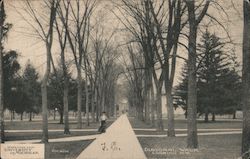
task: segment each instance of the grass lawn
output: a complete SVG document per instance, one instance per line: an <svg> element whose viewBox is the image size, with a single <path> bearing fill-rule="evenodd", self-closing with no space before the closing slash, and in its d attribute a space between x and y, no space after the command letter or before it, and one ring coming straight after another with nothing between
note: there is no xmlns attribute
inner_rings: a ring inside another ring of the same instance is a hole
<svg viewBox="0 0 250 159"><path fill-rule="evenodd" d="M241 135L220 135L216 136L199 136L199 149L195 150L190 150L186 149L186 137L176 137L156 138L139 138L139 141L148 159L155 159L153 158L162 159L237 159L240 155Z"/></svg>
<svg viewBox="0 0 250 159"><path fill-rule="evenodd" d="M205 122L200 120L196 122L198 123L197 125L198 129L241 129L242 127L242 121L234 120L236 121L223 121L219 120L219 121L205 123ZM145 124L145 123L139 120L137 120L133 118L129 118L131 124L133 128L154 128L153 126L149 124ZM182 119L180 120L175 120L175 128L178 129L183 129L187 128L187 121ZM164 128L167 128L167 120L163 120L164 126Z"/></svg>
<svg viewBox="0 0 250 159"><path fill-rule="evenodd" d="M49 143L45 145L45 149L46 159L74 159L94 140L86 140L82 141L62 142ZM100 125L100 123L98 122L90 123L90 126L87 126L86 122L85 122L82 129L96 129L96 131L71 131L71 134L67 135L63 135L63 131L55 131L49 132L49 139L78 136L84 136L89 135L98 134L97 130ZM42 125L41 121L9 121L5 122L5 129L8 130L41 130L42 126ZM5 137L6 141L24 140L41 139L43 133L39 132L5 132ZM63 124L59 124L58 121L50 120L49 121L49 126L48 124L49 129L59 129L63 130L64 129L64 125ZM76 129L77 125L75 121L70 121L70 129ZM107 127L109 126L113 123L114 119L109 119L107 122Z"/></svg>
<svg viewBox="0 0 250 159"><path fill-rule="evenodd" d="M18 132L12 133L14 132L8 133L9 132L5 133L5 140L8 141L22 140L26 140L41 139L42 135L42 133L40 132ZM72 131L69 135L68 133L67 135L62 132L49 132L49 139L63 138L65 137L82 136L98 134L100 132L95 131L87 132L76 132Z"/></svg>
<svg viewBox="0 0 250 159"><path fill-rule="evenodd" d="M5 122L5 129L8 130L41 130L42 126L42 121L30 121L32 122L26 121L7 121L9 122ZM49 123L48 126L49 129L64 129L64 124L59 124L59 122L58 121L50 120L47 122ZM91 122L89 126L87 124L84 120L83 123L83 129L95 129L99 127L100 125L100 123L98 122ZM69 124L70 129L75 129L77 128L77 124L76 121L70 121ZM107 125L109 126L114 120L115 119L111 119L107 121Z"/></svg>
<svg viewBox="0 0 250 159"><path fill-rule="evenodd" d="M231 134L229 135L222 135L200 136L198 137L199 149L191 150L186 148L187 144L186 141L187 141L186 137L159 137L161 138L153 137L137 137L148 159L236 159L240 156L241 142L241 134ZM198 121L198 128L203 129L231 129L229 128L240 129L241 127L241 121L220 121L205 123L202 121ZM153 128L152 126L141 121L137 120L133 118L129 118L133 128ZM135 132L138 136L139 134L148 135L158 135L167 134L166 130L163 132L151 131L137 130ZM186 120L177 120L175 124L175 128L180 129L186 129ZM176 131L177 134L182 134L187 133L184 131ZM164 119L164 127L167 128L167 123ZM202 132L209 132L207 131L199 131ZM217 132L215 131L208 131L211 132Z"/></svg>
<svg viewBox="0 0 250 159"><path fill-rule="evenodd" d="M135 134L138 135L166 135L167 133L167 131L150 131L138 130L134 130ZM198 133L209 133L207 132L211 133L218 132L218 131L198 131ZM186 134L187 131L175 131L176 134ZM228 130L227 131L223 131L224 132L233 132ZM219 133L220 132L221 132L220 130Z"/></svg>
<svg viewBox="0 0 250 159"><path fill-rule="evenodd" d="M50 139L67 137L78 136L82 136L98 134L97 129L98 131L99 123L100 122L96 122L94 123L90 123L90 127L85 124L83 124L83 128L81 129L96 129L96 131L71 131L71 133L67 135L63 134L63 131L53 132L49 132L49 137ZM33 122L25 121L14 121L10 122L6 122L5 125L5 129L8 130L41 130L42 125L41 122L42 121L31 121ZM5 140L7 141L20 140L24 140L41 139L42 133L40 132L5 132ZM55 123L50 121L48 126L50 131L50 129L59 129L63 130L64 129L64 125L63 124ZM75 122L72 122L68 125L70 125L70 129L76 129L77 126ZM109 120L107 123L107 127L109 127L113 122L113 120Z"/></svg>

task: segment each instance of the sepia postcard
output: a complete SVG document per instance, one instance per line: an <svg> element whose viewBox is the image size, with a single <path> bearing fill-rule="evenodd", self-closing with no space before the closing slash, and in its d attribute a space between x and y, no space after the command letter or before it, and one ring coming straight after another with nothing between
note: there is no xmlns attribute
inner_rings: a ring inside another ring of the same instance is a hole
<svg viewBox="0 0 250 159"><path fill-rule="evenodd" d="M250 155L250 117L249 110L250 86L249 82L250 48L250 3L246 0L103 0L0 0L0 144L0 159L248 159Z"/></svg>

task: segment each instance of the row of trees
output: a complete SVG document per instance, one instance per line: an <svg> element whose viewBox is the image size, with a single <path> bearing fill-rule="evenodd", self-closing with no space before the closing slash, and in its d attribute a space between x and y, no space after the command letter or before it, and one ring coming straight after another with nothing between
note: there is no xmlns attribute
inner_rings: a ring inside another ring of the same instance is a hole
<svg viewBox="0 0 250 159"><path fill-rule="evenodd" d="M241 109L241 103L245 101L241 97L242 87L249 88L245 86L248 81L242 84L236 60L233 52L229 52L223 47L232 41L229 36L229 42L222 41L219 37L207 31L202 36L201 44L197 44L198 35L203 29L200 24L204 22L206 26L218 25L229 35L222 23L208 12L211 5L223 8L220 3L213 1L173 0L166 1L142 0L134 0L128 1L122 0L115 3L117 12L114 13L123 25L127 35L125 41L129 44L124 47L126 54L124 62L127 70L126 75L129 85L129 91L128 95L130 106L134 107L139 118L153 123L156 119L156 126L158 130L163 130L162 113L162 106L161 99L163 94L166 94L168 125L168 136L175 136L174 126L173 83L177 59L183 59L186 63L183 75L183 82L178 86L176 94L178 99L174 101L180 102L185 107L187 114L187 148L198 148L197 125L197 113L206 115L205 120L208 120L208 114L221 114L234 113L237 109ZM249 149L249 129L247 123L249 127L249 120L244 119L243 136L248 134L248 137L243 137L242 154ZM245 14L249 15L249 2L244 0L245 10ZM249 117L247 105L245 107L244 112L244 118ZM245 40L248 38L247 29L245 29ZM183 52L187 52L189 57L183 56ZM248 20L244 20L249 26ZM249 48L245 46L245 52Z"/></svg>
<svg viewBox="0 0 250 159"><path fill-rule="evenodd" d="M29 119L31 122L33 114L33 113L37 113L36 114L40 112L40 97L40 85L38 81L38 74L34 68L30 63L28 63L25 68L22 76L18 74L20 73L16 72L14 78L12 75L12 79L7 81L11 82L10 87L5 87L4 94L6 98L5 99L5 103L6 109L10 110L11 112L11 119L15 118L14 117L15 112L21 115L21 121L23 118L23 114L24 112L29 113ZM5 67L4 70L5 72ZM9 76L4 76L7 77ZM14 98L15 100L12 99Z"/></svg>
<svg viewBox="0 0 250 159"><path fill-rule="evenodd" d="M138 114L142 120L143 116L145 121L152 121L156 120L156 126L158 130L164 131L162 117L162 97L165 93L167 102L168 132L168 136L175 136L174 122L173 89L173 83L176 72L176 62L177 58L185 59L178 50L188 49L188 88L188 97L188 119L189 131L188 140L192 139L192 143L189 141L188 147L192 148L197 146L196 137L196 62L196 48L197 30L199 24L205 16L209 7L210 1L204 1L199 4L194 1L184 1L180 0L162 1L162 2L151 0L133 0L128 2L124 0L116 3L116 8L120 14L115 14L125 27L130 37L127 42L131 44L127 47L128 56L130 60L127 70L130 73L127 73L131 88L130 90L135 94L134 99L130 100L136 107ZM191 31L188 33L188 29Z"/></svg>
<svg viewBox="0 0 250 159"><path fill-rule="evenodd" d="M108 114L110 114L115 111L114 96L114 86L121 70L119 66L115 63L115 59L118 55L115 47L112 43L114 33L109 34L111 35L104 34L106 28L99 24L98 20L94 19L94 11L100 9L96 0L73 1L63 0L51 0L47 2L42 1L43 5L50 11L50 17L47 16L36 10L34 2L28 1L24 2L25 9L24 11L33 21L31 26L44 43L47 51L46 70L41 84L42 86L42 101L43 123L43 133L42 142L48 142L48 120L47 122L48 97L50 90L47 85L50 81L50 73L52 68L55 75L52 77L62 77L61 81L62 85L58 85L58 88L63 95L58 95L51 101L53 106L60 103L60 109L61 115L64 114L64 133L66 134L70 133L69 128L69 124L68 113L70 101L69 101L70 85L70 71L76 70L77 96L77 127L82 129L82 105L85 105L87 122L88 126L90 122L90 109L92 120L98 120L99 113L106 110ZM52 45L58 45L60 54L59 57L60 61L58 64L61 69L60 71L57 70L54 63ZM23 15L22 11L20 14ZM35 28L33 23L35 23Z"/></svg>
<svg viewBox="0 0 250 159"><path fill-rule="evenodd" d="M125 28L121 29L125 35L125 54L126 75L130 88L130 102L136 109L139 118L149 122L156 121L157 130L164 130L162 116L162 95L166 94L168 118L168 136L175 136L174 122L173 87L177 58L183 59L187 61L186 81L187 85L186 105L187 109L187 148L198 148L197 129L197 109L201 113L217 113L221 111L218 106L221 102L207 103L208 99L202 99L205 95L200 90L205 90L209 94L219 87L230 96L232 92L225 89L232 86L238 88L239 77L236 70L232 70L231 63L224 62L229 57L222 55L224 51L216 48L222 46L218 37L212 36L207 32L203 37L213 38L203 42L208 44L200 50L197 41L200 25L206 17L224 28L217 19L207 12L211 5L222 7L218 2L213 1L175 0L164 1L150 0L121 0L112 2L115 8L113 12ZM100 21L94 20L96 10L100 11L105 4L110 2L93 0L78 0L74 1L64 0L57 0L41 1L48 14L44 15L44 10L38 10L36 2L27 0L22 2L24 10L19 13L32 29L34 35L44 42L46 54L46 70L41 82L42 109L43 119L43 142L48 142L48 119L47 115L48 103L49 84L52 67L56 77L63 76L63 103L65 134L69 133L68 111L69 107L69 74L70 70L76 70L77 94L78 128L82 128L82 98L85 97L87 123L89 123L89 112L91 107L93 120L95 111L97 115L104 110L115 111L115 107L106 107L113 103L114 85L122 69L114 62L118 55L117 47L114 43L113 37L115 31L108 35ZM243 113L244 117L242 150L243 154L249 150L249 120L249 62L249 36L248 32L249 18L249 1L244 0L245 28L243 51L243 90ZM3 142L3 85L0 85L0 100L1 142ZM4 21L5 17L3 1L1 1L1 15L0 20L1 46L5 28ZM52 46L59 45L59 64L62 69L61 73L56 69L54 61L55 54ZM188 57L187 59L179 53L187 48ZM3 69L0 60L0 76L3 77ZM234 84L223 81L226 79L232 80ZM91 92L87 91L83 92L83 87ZM225 99L219 95L220 101ZM215 98L214 94L209 98ZM211 87L207 88L208 82ZM223 108L229 104L219 107Z"/></svg>
<svg viewBox="0 0 250 159"><path fill-rule="evenodd" d="M145 121L154 123L155 119L157 129L161 131L163 130L162 111L162 89L166 93L168 116L168 136L175 136L174 125L174 112L172 94L173 83L175 72L175 68L177 55L178 43L181 31L187 23L182 21L186 8L185 4L181 1L164 1L160 2L151 0L139 0L141 1L133 0L128 2L123 0L119 3L116 3L117 9L119 13L117 16L125 27L128 35L129 35L128 43L130 44L127 48L129 55L130 63L128 63L127 74L132 92L128 93L131 94L134 92L135 96L130 102L135 102L131 104L135 106L141 120L144 116Z"/></svg>
<svg viewBox="0 0 250 159"><path fill-rule="evenodd" d="M17 2L19 6L11 5L25 22L29 25L29 31L28 35L32 35L36 38L39 38L44 44L44 50L46 54L45 74L38 80L38 76L33 68L33 79L30 79L32 71L24 71L23 77L17 77L12 92L21 100L10 104L10 106L18 105L13 110L20 113L32 111L29 102L32 103L32 109L37 105L41 105L43 126L42 142L48 142L48 109L58 108L61 116L61 122L64 118L64 134L70 133L69 126L69 120L68 113L69 109L73 109L77 110L77 122L78 128L82 128L82 111L86 112L87 122L88 126L90 123L90 114L93 121L98 120L99 115L102 111L106 111L110 115L115 114L116 110L114 98L115 94L115 86L119 76L122 71L122 67L114 61L119 55L117 51L116 46L113 42L115 32L108 34L104 33L110 28L106 28L97 17L93 16L95 10L101 11L103 9L98 6L99 2L90 0L79 1L57 0L41 1L39 2L26 0ZM2 134L1 141L4 142L4 128L1 127ZM32 80L36 86L24 82ZM39 88L36 89L37 84L41 89L41 93L37 94L33 91L39 92ZM44 6L43 9L37 9L41 6ZM4 9L4 3L2 2L2 9ZM32 99L32 101L26 100L24 98ZM1 118L2 124L3 127L3 118ZM101 3L105 6L105 1ZM48 14L42 14L46 11ZM59 51L59 54L54 53ZM28 103L23 103L25 100ZM60 61L57 63L54 61Z"/></svg>

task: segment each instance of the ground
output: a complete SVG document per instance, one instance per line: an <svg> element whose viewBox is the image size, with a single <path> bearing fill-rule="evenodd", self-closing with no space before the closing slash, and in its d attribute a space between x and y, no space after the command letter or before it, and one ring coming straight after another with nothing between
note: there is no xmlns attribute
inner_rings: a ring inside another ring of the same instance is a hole
<svg viewBox="0 0 250 159"><path fill-rule="evenodd" d="M224 134L199 136L199 149L195 150L190 150L186 149L186 136L170 137L157 137L157 135L166 135L166 131L162 132L158 132L153 129L151 125L145 123L134 118L128 118L133 128L136 135L145 135L148 137L137 137L148 159L236 159L240 156L241 138L241 134ZM34 121L30 122L26 121L9 121L5 123L6 133L6 141L40 139L42 134L39 131L41 127L41 121ZM92 143L93 139L88 139L90 140L63 142L51 142L46 145L46 159L55 159L59 158L61 159L66 158L75 159L88 145ZM82 131L77 131L75 121L70 121L71 135L63 135L63 125L58 123L58 121L49 120L49 138L60 138L78 136L83 136L94 135L98 133L96 130L99 126L99 122L92 123L88 127L85 122L84 122ZM200 133L213 132L219 132L218 128L224 131L222 132L235 132L241 129L241 120L218 120L220 121L205 123L202 121L198 121L198 128ZM186 120L177 120L175 124L177 130L175 134L186 134ZM108 125L113 124L114 119L108 121ZM167 123L164 119L164 125L167 129ZM25 132L25 130L32 130L35 132ZM147 135L156 135L156 137L151 137Z"/></svg>
<svg viewBox="0 0 250 159"><path fill-rule="evenodd" d="M195 150L190 150L186 149L186 141L187 141L186 137L138 137L140 143L148 159L236 159L240 156L241 144L241 134L225 134L223 135L215 135L199 136L198 139L199 145L199 149ZM202 121L198 121L198 129L233 129L231 130L226 130L229 132L235 131L241 128L241 120L235 120L225 121L221 120L218 121L206 123ZM152 128L151 126L133 118L130 118L130 121L134 129L145 128ZM167 134L166 130L163 132L151 131L135 130L136 135L140 135L144 134L148 135L155 134ZM177 120L175 124L176 129L186 129L186 120ZM215 130L211 131L205 130L201 130L198 132L219 132ZM186 133L186 131L176 131L176 134L181 134ZM164 121L165 128L167 128L167 121Z"/></svg>

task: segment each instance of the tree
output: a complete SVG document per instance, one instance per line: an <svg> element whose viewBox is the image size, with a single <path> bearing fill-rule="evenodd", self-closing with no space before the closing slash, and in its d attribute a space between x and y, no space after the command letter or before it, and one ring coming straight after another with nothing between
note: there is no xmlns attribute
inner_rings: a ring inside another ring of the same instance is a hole
<svg viewBox="0 0 250 159"><path fill-rule="evenodd" d="M182 16L185 12L186 8L184 4L181 0L177 0L162 1L160 2L152 0L130 1L122 0L121 10L124 10L123 17L121 20L133 38L130 42L137 42L143 53L143 67L138 69L144 69L144 73L143 96L145 99L144 105L142 111L145 110L145 119L148 120L149 116L150 106L156 110L157 114L157 129L163 131L162 112L162 87L165 86L166 97L167 99L168 121L168 136L175 136L174 123L174 111L172 99L172 91L175 69L179 36L181 31L186 23L182 21ZM148 99L152 99L153 91L156 95L156 100L150 102ZM124 13L130 17L124 16ZM137 49L136 47L132 49Z"/></svg>
<svg viewBox="0 0 250 159"><path fill-rule="evenodd" d="M165 16L159 16L158 12L155 11L152 1L148 1L153 18L156 25L157 35L159 37L159 41L160 45L163 55L164 59L158 58L158 60L161 64L162 70L163 70L162 74L163 76L166 95L167 107L167 113L168 121L167 119L168 129L168 136L175 136L174 115L174 110L172 93L173 83L175 75L176 63L179 37L182 30L186 24L185 20L183 23L182 17L186 10L186 7L181 0L171 0L169 1L168 2L168 24L166 27L163 22L162 24L162 18ZM165 30L167 30L167 35L165 35ZM160 7L164 5L164 3L162 3ZM166 41L162 40L166 38ZM159 57L159 55L156 56Z"/></svg>
<svg viewBox="0 0 250 159"><path fill-rule="evenodd" d="M198 146L197 125L196 117L197 111L197 96L196 69L196 59L197 55L196 50L197 32L198 26L205 15L208 9L210 2L209 0L205 1L204 7L202 8L200 14L196 15L197 10L195 6L195 1L193 0L185 0L188 10L189 33L188 36L188 98L187 105L188 103L187 112L187 118L188 122L187 133L187 147L190 148L197 148Z"/></svg>
<svg viewBox="0 0 250 159"><path fill-rule="evenodd" d="M240 88L239 85L240 81L240 77L237 73L234 64L235 59L224 49L226 45L220 38L206 30L206 32L202 34L201 43L197 45L198 50L197 63L198 66L197 71L197 84L198 89L197 94L198 98L197 102L198 108L198 112L201 114L205 113L205 121L208 121L208 114L211 113L213 117L212 116L212 120L215 121L215 114L223 114L229 110L229 106L234 107L239 106L239 98L236 98ZM229 103L229 102L233 98L235 102Z"/></svg>
<svg viewBox="0 0 250 159"><path fill-rule="evenodd" d="M33 22L34 23L30 23L30 18L29 20L24 17L19 11L19 13L23 18L30 26L33 30L36 35L37 36L44 42L46 51L46 66L45 73L42 80L41 84L42 104L42 142L47 144L48 140L48 119L47 115L48 103L47 104L48 99L47 94L48 94L47 87L49 76L51 69L52 54L53 32L54 22L56 18L56 12L58 5L59 1L55 0L43 1L43 5L47 6L48 9L49 7L49 13L47 17L42 16L42 14L39 14L35 7L33 6L33 2L26 0L25 3L24 11L28 14Z"/></svg>
<svg viewBox="0 0 250 159"><path fill-rule="evenodd" d="M49 107L52 111L53 110L57 109L60 115L60 124L63 124L64 110L64 90L65 92L64 86L64 82L65 78L69 79L68 80L69 90L68 101L69 104L74 103L70 100L72 100L72 96L76 96L76 94L75 92L71 92L70 88L71 88L73 84L72 85L73 78L72 80L71 74L68 73L66 78L65 76L64 78L64 73L62 68L56 68L56 70L52 73L49 79L48 86L49 98Z"/></svg>
<svg viewBox="0 0 250 159"><path fill-rule="evenodd" d="M15 86L15 80L18 76L17 74L20 68L20 65L17 60L18 58L18 54L16 51L12 50L3 54L3 76L4 76L3 80L4 88L3 87L4 95L4 103L5 107L3 108L7 108L14 111L14 108L10 103L13 99L10 94L11 94Z"/></svg>
<svg viewBox="0 0 250 159"><path fill-rule="evenodd" d="M205 121L208 122L208 115L211 113L213 116L213 122L215 119L215 114L226 114L231 113L232 115L234 111L239 108L240 102L240 76L238 75L237 68L234 64L235 59L225 50L223 50L226 44L218 37L214 34L212 34L207 30L202 36L201 41L198 45L198 49L197 66L198 66L197 71L197 112L200 115L205 114ZM176 93L176 105L181 105L184 110L187 110L187 100L188 102L187 93L187 74L186 63L183 68L181 83L177 86Z"/></svg>
<svg viewBox="0 0 250 159"><path fill-rule="evenodd" d="M3 80L4 82L3 63L3 42L4 38L7 34L7 33L11 26L10 24L6 23L5 22L6 17L4 5L4 0L0 0L0 143L4 143L4 87L3 87L4 85Z"/></svg>
<svg viewBox="0 0 250 159"><path fill-rule="evenodd" d="M71 50L74 58L74 62L76 67L77 73L77 81L78 85L77 92L78 90L77 97L77 105L78 111L77 126L78 128L82 128L82 118L81 114L82 110L82 77L82 65L84 65L84 63L83 59L86 58L86 55L88 51L89 42L90 28L90 20L93 12L96 6L97 2L96 0L92 1L90 0L78 1L80 0L76 1L68 1L71 9L69 15L72 16L72 21L71 21L73 25L68 25L67 20L67 16L63 16L62 11L60 15L59 15L65 30L69 44ZM67 10L67 8L64 4L64 7L60 7Z"/></svg>
<svg viewBox="0 0 250 159"><path fill-rule="evenodd" d="M52 73L49 79L48 89L49 97L48 96L49 109L53 110L57 110L58 111L60 115L60 119L59 123L62 124L63 124L63 114L64 110L63 101L63 79L64 79L62 70L57 70Z"/></svg>
<svg viewBox="0 0 250 159"><path fill-rule="evenodd" d="M63 80L64 84L63 89L63 97L64 123L64 134L70 134L69 125L69 118L68 114L69 106L69 86L68 71L68 67L66 63L65 51L67 42L67 34L62 24L58 22L57 18L55 21L57 34L58 36L58 40L60 47L61 50L60 55L60 63L62 67L63 71L63 75L64 79ZM65 6L65 14L59 17L65 17L65 24L68 25L68 20L70 1L66 1L68 2L66 4L64 0L60 2ZM62 9L59 5L57 13L60 15L63 14Z"/></svg>
<svg viewBox="0 0 250 159"><path fill-rule="evenodd" d="M13 112L15 112L21 116L21 120L23 120L23 114L26 110L28 106L29 108L32 103L31 98L29 98L27 93L24 88L24 83L22 77L18 77L14 79L14 81L11 93L12 100L8 103L13 107ZM14 99L16 100L13 100Z"/></svg>
<svg viewBox="0 0 250 159"><path fill-rule="evenodd" d="M29 60L24 70L24 72L22 76L23 84L23 89L24 91L27 95L27 101L30 101L26 104L26 108L25 110L28 114L29 112L29 121L32 121L32 114L34 113L38 113L39 111L40 105L40 101L41 95L39 89L40 91L40 84L38 81L39 75L33 65L32 65Z"/></svg>
<svg viewBox="0 0 250 159"><path fill-rule="evenodd" d="M85 66L84 65L84 70L87 75L85 73L85 79L88 79L88 86L90 87L89 96L91 102L88 102L90 104L89 111L91 108L91 113L92 119L98 121L100 115L102 111L106 111L107 115L110 116L116 113L112 113L116 111L114 105L115 100L114 99L114 93L115 95L114 89L117 80L122 69L120 65L115 61L119 58L120 54L118 50L118 45L116 44L115 37L117 31L113 26L105 25L113 21L107 16L108 12L106 7L103 8L100 8L96 14L95 19L93 20L91 36L90 37L90 45L89 49L94 51L90 51L85 58L84 62ZM102 6L110 3L102 2ZM85 102L87 106L87 100ZM84 95L87 96L87 94Z"/></svg>
<svg viewBox="0 0 250 159"><path fill-rule="evenodd" d="M250 99L250 50L250 5L249 1L243 0L243 9L244 19L243 38L243 63L242 76L243 94L242 99L243 107L242 105L243 113L243 120L242 139L242 155L243 159L246 159L250 157Z"/></svg>
<svg viewBox="0 0 250 159"><path fill-rule="evenodd" d="M129 66L125 61L124 63L126 66L127 71L125 75L129 83L128 95L127 95L130 106L131 107L135 107L136 115L138 119L143 120L144 120L143 113L143 105L146 101L143 95L144 87L143 82L146 77L145 78L145 73L143 69L137 69L139 68L143 68L144 63L143 59L143 55L142 51L138 50L138 53L135 52L135 48L133 49L132 50L132 45L128 47L129 58L131 63Z"/></svg>

